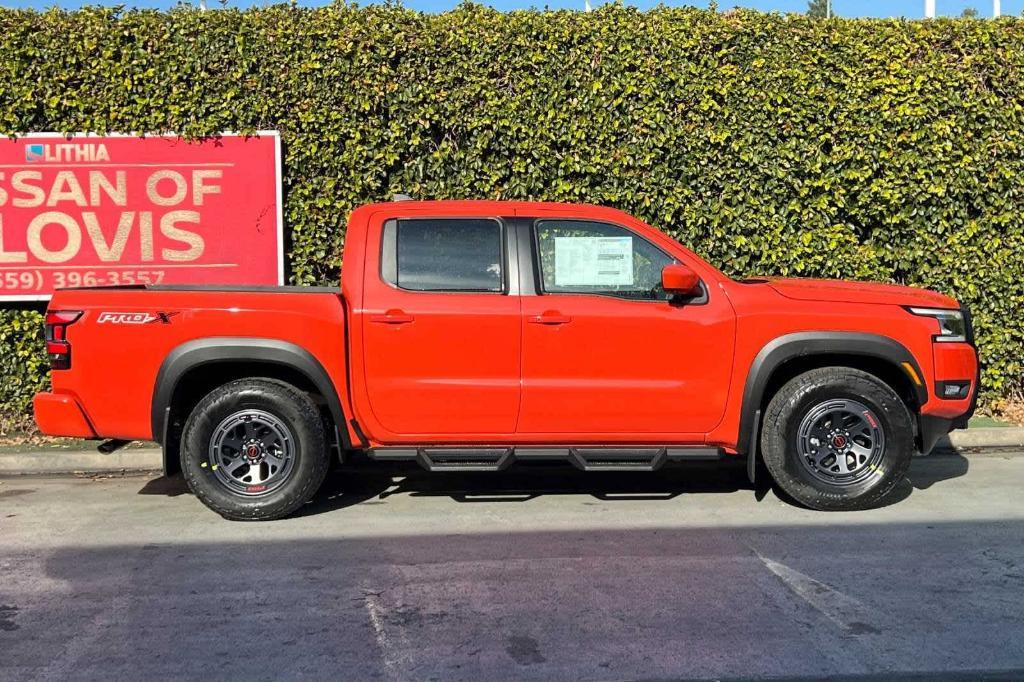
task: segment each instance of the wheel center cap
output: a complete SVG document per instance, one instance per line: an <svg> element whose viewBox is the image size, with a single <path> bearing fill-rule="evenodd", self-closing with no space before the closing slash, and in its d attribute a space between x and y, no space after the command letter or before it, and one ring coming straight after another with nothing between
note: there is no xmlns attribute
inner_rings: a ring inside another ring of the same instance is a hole
<svg viewBox="0 0 1024 682"><path fill-rule="evenodd" d="M832 445L836 448L844 448L848 442L846 437L842 435L835 435L832 439Z"/></svg>
<svg viewBox="0 0 1024 682"><path fill-rule="evenodd" d="M254 444L251 444L246 447L245 452L246 457L250 459L256 459L260 456L261 452L260 447Z"/></svg>

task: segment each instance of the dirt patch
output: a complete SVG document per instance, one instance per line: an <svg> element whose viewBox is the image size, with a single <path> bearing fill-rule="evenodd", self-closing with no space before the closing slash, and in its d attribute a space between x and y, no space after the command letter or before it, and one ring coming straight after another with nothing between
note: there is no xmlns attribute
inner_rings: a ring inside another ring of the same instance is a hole
<svg viewBox="0 0 1024 682"><path fill-rule="evenodd" d="M1004 421L1006 421L1018 426L1024 426L1024 398L1018 398L1014 399L1007 399L994 402L991 409L992 415Z"/></svg>
<svg viewBox="0 0 1024 682"><path fill-rule="evenodd" d="M77 439L48 437L36 434L20 434L16 435L0 435L0 452L22 452L42 450L83 450L92 449L96 446L96 442Z"/></svg>
<svg viewBox="0 0 1024 682"><path fill-rule="evenodd" d="M0 490L0 499L7 498L15 497L28 494L35 492L35 489L12 489L8 490Z"/></svg>
<svg viewBox="0 0 1024 682"><path fill-rule="evenodd" d="M510 657L518 664L523 666L547 662L545 658L540 652L538 641L530 636L511 636L506 646L506 650Z"/></svg>
<svg viewBox="0 0 1024 682"><path fill-rule="evenodd" d="M19 438L12 438L0 436L0 454L13 453L18 454L43 451L52 452L72 452L95 451L101 440L88 440L69 438L54 438L42 436ZM139 441L128 444L125 449L146 449L158 447L155 443Z"/></svg>
<svg viewBox="0 0 1024 682"><path fill-rule="evenodd" d="M19 607L12 605L4 605L0 604L0 631L12 631L16 630L20 627L14 622L14 618L18 615Z"/></svg>

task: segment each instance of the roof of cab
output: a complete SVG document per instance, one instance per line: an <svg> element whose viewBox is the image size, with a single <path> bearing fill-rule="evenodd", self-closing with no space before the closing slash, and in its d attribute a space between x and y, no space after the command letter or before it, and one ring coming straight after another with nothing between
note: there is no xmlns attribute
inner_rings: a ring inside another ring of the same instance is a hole
<svg viewBox="0 0 1024 682"><path fill-rule="evenodd" d="M594 216L630 216L622 211L611 207L592 204L555 202L498 200L401 200L397 201L373 203L358 207L353 213L353 217L366 213L375 213L379 211L398 212L415 212L428 211L437 213L462 214L506 215L536 210L548 212L563 212L581 217Z"/></svg>
<svg viewBox="0 0 1024 682"><path fill-rule="evenodd" d="M368 204L361 207L377 209L388 207L399 207L411 209L451 209L455 208L468 209L501 209L505 210L526 209L555 209L578 210L582 209L611 210L618 210L613 208L594 204L538 201L504 200L472 199L448 200L420 200L411 199Z"/></svg>

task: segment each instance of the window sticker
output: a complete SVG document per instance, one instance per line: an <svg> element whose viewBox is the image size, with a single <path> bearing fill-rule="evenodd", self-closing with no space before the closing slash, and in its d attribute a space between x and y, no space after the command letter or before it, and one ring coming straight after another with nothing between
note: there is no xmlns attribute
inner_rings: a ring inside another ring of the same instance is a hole
<svg viewBox="0 0 1024 682"><path fill-rule="evenodd" d="M634 284L632 236L623 237L555 237L555 286L593 286L597 287L630 286Z"/></svg>

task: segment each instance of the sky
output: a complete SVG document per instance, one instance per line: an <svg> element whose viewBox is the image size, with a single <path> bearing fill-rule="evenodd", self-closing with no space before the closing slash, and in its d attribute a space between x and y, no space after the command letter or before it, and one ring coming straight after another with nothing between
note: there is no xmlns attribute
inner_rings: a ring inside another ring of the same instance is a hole
<svg viewBox="0 0 1024 682"><path fill-rule="evenodd" d="M837 15L847 17L896 17L923 18L924 0L833 0L833 10ZM70 9L84 5L124 5L130 7L167 9L179 0L0 0L0 7L26 7L40 9L56 6ZM806 10L808 0L718 0L719 9L741 6L765 11L802 12ZM583 8L584 0L477 0L502 11L534 7L567 8ZM992 12L992 0L936 0L937 14L941 16L957 16L966 8L975 8L981 17L990 17ZM426 12L441 12L456 6L460 0L402 0L405 6ZM624 0L625 4L646 8L659 4L674 6L691 5L705 8L709 0ZM1003 15L1021 16L1024 11L1024 0L1001 0ZM255 4L267 4L269 0L228 0L229 6L246 7ZM299 0L302 5L328 4L329 0ZM219 7L218 0L207 0L209 7ZM603 4L602 0L591 0L592 7ZM359 4L370 4L368 0L359 0ZM199 0L191 0L195 5Z"/></svg>

